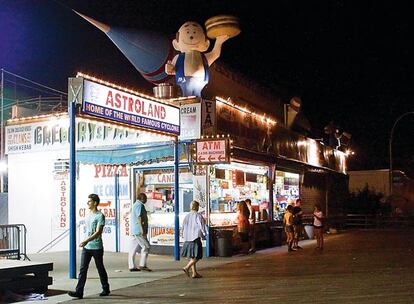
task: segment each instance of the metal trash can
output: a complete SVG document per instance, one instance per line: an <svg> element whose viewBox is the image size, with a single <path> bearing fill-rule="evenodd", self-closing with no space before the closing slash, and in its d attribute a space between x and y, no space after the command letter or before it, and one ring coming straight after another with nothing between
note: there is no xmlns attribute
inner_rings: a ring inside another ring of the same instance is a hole
<svg viewBox="0 0 414 304"><path fill-rule="evenodd" d="M222 257L228 257L232 256L233 250L233 241L232 243L233 237L233 231L231 230L220 230L218 232L216 244L216 255Z"/></svg>
<svg viewBox="0 0 414 304"><path fill-rule="evenodd" d="M305 224L304 229L308 238L309 239L313 239L314 237L314 229L313 225L306 225Z"/></svg>
<svg viewBox="0 0 414 304"><path fill-rule="evenodd" d="M277 226L270 226L270 246L281 246L282 244L282 239L283 227Z"/></svg>

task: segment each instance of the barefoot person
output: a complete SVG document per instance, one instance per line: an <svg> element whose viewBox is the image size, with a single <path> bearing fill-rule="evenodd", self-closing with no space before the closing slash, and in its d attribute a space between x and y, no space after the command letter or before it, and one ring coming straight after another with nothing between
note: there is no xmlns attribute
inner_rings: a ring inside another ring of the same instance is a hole
<svg viewBox="0 0 414 304"><path fill-rule="evenodd" d="M182 256L191 259L188 263L183 269L187 276L190 277L190 268L192 272L191 278L201 278L202 276L197 272L196 265L199 260L203 258L203 249L201 239L202 238L206 237L207 233L206 224L204 219L202 215L198 213L199 207L199 203L196 201L191 201L191 211L185 217L183 223L182 231L184 242L182 250Z"/></svg>
<svg viewBox="0 0 414 304"><path fill-rule="evenodd" d="M286 211L286 213L284 215L283 222L285 229L286 236L287 238L286 242L288 247L288 252L295 251L296 250L292 248L294 236L293 219L293 207L292 205L288 205Z"/></svg>

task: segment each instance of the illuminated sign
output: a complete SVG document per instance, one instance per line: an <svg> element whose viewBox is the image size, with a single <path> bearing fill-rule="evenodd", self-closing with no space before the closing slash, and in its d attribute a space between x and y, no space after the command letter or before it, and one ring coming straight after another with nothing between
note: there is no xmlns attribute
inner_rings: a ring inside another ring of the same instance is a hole
<svg viewBox="0 0 414 304"><path fill-rule="evenodd" d="M69 122L67 117L41 121L19 125L6 126L6 154L11 154L68 149L69 145ZM171 140L171 135L161 135L142 130L119 127L113 124L105 124L101 122L76 118L76 142L77 148L84 148L101 147L124 144L151 143Z"/></svg>
<svg viewBox="0 0 414 304"><path fill-rule="evenodd" d="M85 113L95 116L127 124L169 133L176 135L180 135L180 109L173 106L127 93L119 90L86 80L84 80L82 110Z"/></svg>
<svg viewBox="0 0 414 304"><path fill-rule="evenodd" d="M229 162L229 139L219 139L215 140L200 140L196 142L196 163L204 163L208 164L213 163L220 163Z"/></svg>
<svg viewBox="0 0 414 304"><path fill-rule="evenodd" d="M180 106L180 114L181 132L179 138L181 140L196 139L200 138L201 134L201 103L191 103L193 104L188 104Z"/></svg>

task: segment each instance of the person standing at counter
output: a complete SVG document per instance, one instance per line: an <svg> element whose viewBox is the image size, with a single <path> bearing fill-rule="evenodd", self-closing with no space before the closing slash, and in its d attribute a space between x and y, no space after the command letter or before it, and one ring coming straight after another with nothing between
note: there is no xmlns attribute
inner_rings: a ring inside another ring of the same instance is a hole
<svg viewBox="0 0 414 304"><path fill-rule="evenodd" d="M190 212L185 217L183 222L182 231L184 242L182 250L182 256L191 259L188 263L183 269L187 276L190 277L190 267L192 271L192 278L201 278L202 276L197 272L196 265L198 261L202 259L203 255L203 249L201 239L207 237L207 226L205 221L202 215L198 213L199 207L199 203L196 201L191 201Z"/></svg>
<svg viewBox="0 0 414 304"><path fill-rule="evenodd" d="M249 219L248 217L249 223L249 242L250 244L249 253L254 253L256 250L255 228L255 211L251 203L251 201L250 199L246 199L245 201L247 206L249 210Z"/></svg>
<svg viewBox="0 0 414 304"><path fill-rule="evenodd" d="M147 212L145 206L146 201L147 203L147 197L145 193L140 193L135 203L133 204L131 212L131 233L130 246L128 256L128 261L129 271L133 272L136 271L153 271L147 267L147 259L150 247L150 245L147 239L148 227L148 219ZM139 247L141 248L141 255L140 259L139 268L136 267L135 256L137 252Z"/></svg>
<svg viewBox="0 0 414 304"><path fill-rule="evenodd" d="M237 225L238 233L240 237L241 245L241 253L246 254L248 254L250 244L249 243L249 214L250 216L249 210L245 201L241 201L236 205L238 206L237 217Z"/></svg>

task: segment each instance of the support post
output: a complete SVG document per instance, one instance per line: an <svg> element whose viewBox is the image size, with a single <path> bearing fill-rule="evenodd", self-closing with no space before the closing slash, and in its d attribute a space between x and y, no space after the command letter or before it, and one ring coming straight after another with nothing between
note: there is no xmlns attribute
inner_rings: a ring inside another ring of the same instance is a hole
<svg viewBox="0 0 414 304"><path fill-rule="evenodd" d="M1 69L1 79L0 90L1 96L0 94L1 102L1 117L0 115L1 122L0 129L1 127L0 134L0 139L1 137L0 146L0 162L3 162L4 160L5 135L4 132L4 71L5 70ZM0 170L0 192L3 193L4 191L4 174L3 170Z"/></svg>
<svg viewBox="0 0 414 304"><path fill-rule="evenodd" d="M119 175L118 171L115 175L115 188L114 194L115 214L115 251L118 252L119 252L119 206Z"/></svg>
<svg viewBox="0 0 414 304"><path fill-rule="evenodd" d="M76 279L76 142L75 144L76 136L76 127L75 123L76 113L76 103L73 101L69 103L69 118L70 124L69 128L70 152L69 164L70 184L70 191L69 214L69 237L69 279Z"/></svg>
<svg viewBox="0 0 414 304"><path fill-rule="evenodd" d="M205 256L210 258L211 254L211 241L212 231L210 223L210 214L211 210L210 209L210 182L210 173L209 175L210 170L210 166L206 166L206 208L206 213L208 234L206 237L206 251Z"/></svg>
<svg viewBox="0 0 414 304"><path fill-rule="evenodd" d="M179 144L178 137L177 137L174 142L174 216L175 214L174 221L174 256L176 261L180 261L180 254L179 237L180 233L179 228L179 156L179 151L178 146Z"/></svg>

